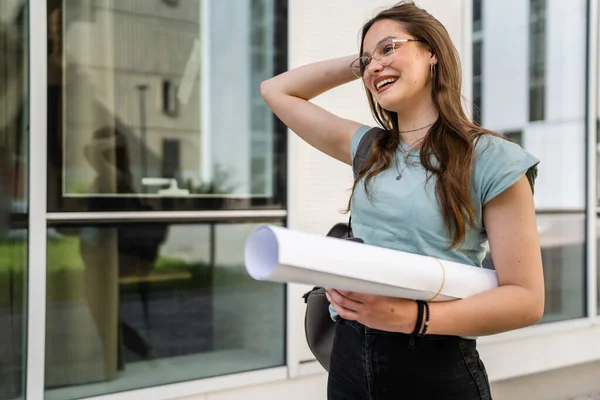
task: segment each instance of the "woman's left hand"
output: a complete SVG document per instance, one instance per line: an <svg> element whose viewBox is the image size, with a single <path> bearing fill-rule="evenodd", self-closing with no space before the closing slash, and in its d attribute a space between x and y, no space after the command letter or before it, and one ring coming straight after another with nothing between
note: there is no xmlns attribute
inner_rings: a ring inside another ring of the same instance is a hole
<svg viewBox="0 0 600 400"><path fill-rule="evenodd" d="M412 333L415 327L417 316L417 303L411 300L366 294L349 291L331 289L327 289L327 297L332 306L341 317L347 320L355 320L370 328L391 332Z"/></svg>

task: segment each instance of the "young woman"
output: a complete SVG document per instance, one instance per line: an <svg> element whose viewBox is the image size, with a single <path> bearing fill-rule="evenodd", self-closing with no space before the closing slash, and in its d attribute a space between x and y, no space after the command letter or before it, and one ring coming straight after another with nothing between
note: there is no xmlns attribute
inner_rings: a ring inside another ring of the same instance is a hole
<svg viewBox="0 0 600 400"><path fill-rule="evenodd" d="M360 56L351 56L319 62L297 68L263 82L261 88L264 99L278 117L301 138L319 150L347 164L351 164L359 143L370 128L357 122L341 118L311 103L310 99L328 90L356 79L362 79L375 120L386 132L372 140L371 152L354 185L350 201L353 232L366 243L481 267L489 244L500 287L469 298L446 302L418 303L412 300L377 296L332 289L327 292L337 324L328 382L328 399L491 399L488 377L476 349L476 337L524 327L535 323L541 318L544 308L544 288L541 257L533 200L533 186L538 160L518 146L470 122L461 108L461 76L459 58L446 30L440 22L411 2L403 2L378 14L363 26Z"/></svg>

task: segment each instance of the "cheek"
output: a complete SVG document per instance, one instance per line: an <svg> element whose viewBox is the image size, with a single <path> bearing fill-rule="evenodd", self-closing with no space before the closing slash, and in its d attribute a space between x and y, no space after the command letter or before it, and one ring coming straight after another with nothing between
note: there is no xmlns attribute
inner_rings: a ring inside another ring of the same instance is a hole
<svg viewBox="0 0 600 400"><path fill-rule="evenodd" d="M429 75L429 70L424 68L420 66L413 65L410 69L407 69L407 73L404 80L407 83L418 86L424 86L427 84L427 80Z"/></svg>
<svg viewBox="0 0 600 400"><path fill-rule="evenodd" d="M369 79L364 81L364 85L369 92L373 95L375 96L377 93L374 87L373 86L373 79Z"/></svg>

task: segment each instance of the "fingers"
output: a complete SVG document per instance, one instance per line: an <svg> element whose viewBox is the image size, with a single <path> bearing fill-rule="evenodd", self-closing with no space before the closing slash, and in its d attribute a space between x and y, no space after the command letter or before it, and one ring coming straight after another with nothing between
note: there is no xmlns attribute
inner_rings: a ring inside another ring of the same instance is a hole
<svg viewBox="0 0 600 400"><path fill-rule="evenodd" d="M359 314L357 311L345 308L334 300L327 294L327 298L328 298L332 307L337 313L339 316L346 320L358 320L359 318Z"/></svg>
<svg viewBox="0 0 600 400"><path fill-rule="evenodd" d="M332 289L328 289L326 293L327 298L336 312L344 319L354 320L358 319L359 314L362 307L362 303L346 297L336 290Z"/></svg>

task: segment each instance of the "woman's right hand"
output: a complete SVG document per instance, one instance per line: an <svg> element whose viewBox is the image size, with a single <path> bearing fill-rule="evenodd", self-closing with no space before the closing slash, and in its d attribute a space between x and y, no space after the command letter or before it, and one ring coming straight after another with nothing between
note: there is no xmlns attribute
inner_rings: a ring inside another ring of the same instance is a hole
<svg viewBox="0 0 600 400"><path fill-rule="evenodd" d="M331 89L356 79L350 68L351 63L357 56L348 56L305 65L288 71L263 82L261 86L261 93L266 103L282 122L305 141L317 149L330 156L347 164L352 164L350 152L350 143L352 136L363 124L340 117L310 102L311 99Z"/></svg>

